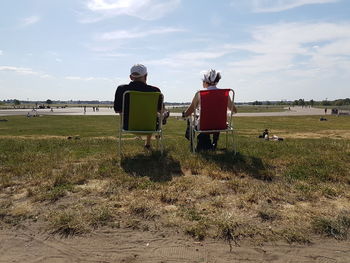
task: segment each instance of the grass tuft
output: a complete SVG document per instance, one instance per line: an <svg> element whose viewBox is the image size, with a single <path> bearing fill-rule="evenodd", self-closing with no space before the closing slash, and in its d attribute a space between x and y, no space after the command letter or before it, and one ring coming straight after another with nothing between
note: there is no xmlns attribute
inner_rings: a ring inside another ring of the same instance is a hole
<svg viewBox="0 0 350 263"><path fill-rule="evenodd" d="M259 217L263 220L261 221L273 221L279 218L278 211L277 213L276 209L270 208L266 208L259 210L258 213Z"/></svg>
<svg viewBox="0 0 350 263"><path fill-rule="evenodd" d="M195 239L195 240L200 241L204 240L207 235L207 225L202 222L198 222L191 224L185 228L185 233L189 235Z"/></svg>
<svg viewBox="0 0 350 263"><path fill-rule="evenodd" d="M303 231L299 229L296 229L292 227L291 227L287 229L285 229L282 231L281 232L282 237L289 243L310 244L309 243L311 242L308 236L308 234Z"/></svg>
<svg viewBox="0 0 350 263"><path fill-rule="evenodd" d="M66 237L74 235L79 235L88 232L89 230L88 226L79 211L69 210L63 210L65 211L60 211L52 212L49 216L49 221L50 225L49 228L52 229L52 233L54 234L58 234L62 236Z"/></svg>
<svg viewBox="0 0 350 263"><path fill-rule="evenodd" d="M218 237L222 239L227 242L230 248L230 252L232 252L232 241L237 247L240 236L240 234L239 230L240 224L238 221L234 220L232 215L228 215L223 217L221 221L218 221Z"/></svg>
<svg viewBox="0 0 350 263"><path fill-rule="evenodd" d="M350 232L350 211L343 211L335 218L325 217L315 218L312 224L314 231L318 234L324 235L328 237L332 237L336 239L343 240L348 239Z"/></svg>

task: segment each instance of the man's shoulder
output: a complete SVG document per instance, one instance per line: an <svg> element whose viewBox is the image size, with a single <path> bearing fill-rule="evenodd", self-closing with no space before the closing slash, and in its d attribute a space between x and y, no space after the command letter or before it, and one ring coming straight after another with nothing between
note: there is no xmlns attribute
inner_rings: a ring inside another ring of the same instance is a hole
<svg viewBox="0 0 350 263"><path fill-rule="evenodd" d="M117 90L124 90L129 88L129 84L121 84L123 85L119 85L117 88Z"/></svg>
<svg viewBox="0 0 350 263"><path fill-rule="evenodd" d="M142 82L131 82L131 83L118 86L117 90L123 91L132 90L138 91L155 92L161 92L159 88Z"/></svg>
<svg viewBox="0 0 350 263"><path fill-rule="evenodd" d="M148 88L153 91L157 92L161 92L161 90L157 87L151 85L147 85Z"/></svg>

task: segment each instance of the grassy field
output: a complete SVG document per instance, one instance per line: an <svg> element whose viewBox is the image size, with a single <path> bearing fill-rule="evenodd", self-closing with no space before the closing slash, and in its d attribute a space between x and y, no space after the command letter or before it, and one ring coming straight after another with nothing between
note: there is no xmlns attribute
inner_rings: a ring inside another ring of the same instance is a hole
<svg viewBox="0 0 350 263"><path fill-rule="evenodd" d="M243 105L238 105L237 107L237 111L240 113L246 113L265 112L281 112L286 111L285 106L275 105L258 105L254 106L250 105L246 105L242 106ZM168 108L170 112L177 112L177 113L185 111L188 108L186 107L176 107L172 108L170 105Z"/></svg>
<svg viewBox="0 0 350 263"><path fill-rule="evenodd" d="M250 105L238 105L237 109L239 113L244 113L265 112L281 112L286 111L286 107L278 105L258 105L254 106ZM99 105L95 104L51 104L50 107L54 108L67 106L68 107L79 107L81 108L85 106L89 108L100 106L98 107L102 108L107 107L111 107L114 105L109 105L103 104ZM174 107L169 105L165 108L171 112L181 113L183 111L187 109L187 107ZM35 104L22 104L15 107L18 109L31 109L35 107ZM7 104L5 105L0 105L0 109L13 109L14 107L13 105ZM44 105L47 106L47 104Z"/></svg>
<svg viewBox="0 0 350 263"><path fill-rule="evenodd" d="M117 153L117 138L118 116L45 116L37 118L13 117L1 118L9 120L0 122L0 227L10 227L34 223L38 224L46 231L66 236L85 233L102 226L114 228L132 228L146 231L154 229L170 229L185 233L198 240L206 238L221 238L233 244L245 239L257 243L276 240L284 240L288 242L308 243L316 236L325 236L340 239L348 239L350 227L350 118L345 116L336 117L327 116L328 121L321 122L318 117L235 117L237 154L223 149L225 138L220 139L219 151L196 155L190 154L188 141L184 138L185 120L170 118L164 129L165 152L162 157L158 151L144 152L141 140L128 136L124 141L124 155L120 162ZM271 133L284 138L284 141L267 141L256 138L267 127Z"/></svg>

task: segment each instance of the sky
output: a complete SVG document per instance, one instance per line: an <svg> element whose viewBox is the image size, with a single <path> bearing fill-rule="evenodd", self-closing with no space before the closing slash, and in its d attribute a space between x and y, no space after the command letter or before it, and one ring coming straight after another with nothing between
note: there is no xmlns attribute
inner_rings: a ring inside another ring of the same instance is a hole
<svg viewBox="0 0 350 263"><path fill-rule="evenodd" d="M308 100L331 100L350 97L350 0L139 0L0 0L0 99L39 100L113 100L115 91L118 85L129 83L130 68L133 64L142 63L148 68L148 84L161 88L167 102L187 102L191 100L195 92L202 88L202 75L206 70L215 69L221 72L222 78L218 85L219 88L232 88L235 92L235 102L266 101L303 99Z"/></svg>

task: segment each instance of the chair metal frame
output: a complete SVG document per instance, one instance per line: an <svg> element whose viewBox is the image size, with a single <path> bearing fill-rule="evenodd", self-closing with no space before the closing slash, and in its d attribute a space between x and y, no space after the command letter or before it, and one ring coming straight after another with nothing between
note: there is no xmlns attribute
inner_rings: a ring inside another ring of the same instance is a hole
<svg viewBox="0 0 350 263"><path fill-rule="evenodd" d="M190 122L190 135L192 152L195 153L195 151L197 144L195 139L196 137L196 133L209 133L225 132L226 134L226 150L228 147L228 136L229 132L231 134L233 149L236 155L235 136L232 120L233 110L234 97L235 93L233 89L221 89L224 90L229 90L229 94L228 97L230 97L230 93L232 93L232 105L230 109L229 110L229 116L227 119L227 128L225 129L213 130L205 130L197 129L201 127L196 127L196 121L199 117L200 116L201 104L200 92L204 90L199 90L195 95L195 96L199 96L199 103L197 107L194 111L190 116L189 118ZM200 111L198 115L197 116L196 111ZM212 90L205 90L210 92ZM226 109L226 113L227 115L227 111Z"/></svg>
<svg viewBox="0 0 350 263"><path fill-rule="evenodd" d="M153 130L146 130L148 131L140 130L134 130L124 129L124 117L125 103L125 99L126 95L135 92L141 92L139 91L127 91L123 93L122 108L122 112L120 112L119 139L119 156L121 156L122 140L122 135L125 133L131 133L140 135L148 135L156 133L157 149L161 148L160 149L161 155L163 154L163 141L162 143L163 137L162 127L163 117L163 113L164 109L163 106L161 108L160 112L157 110L156 116L153 116L158 119L158 126ZM154 93L158 93L159 95L161 100L161 104L163 105L164 100L164 95L160 92L151 92ZM129 95L129 111L130 109L131 101ZM146 93L151 93L149 92L143 92ZM158 109L158 105L157 103L157 107Z"/></svg>

